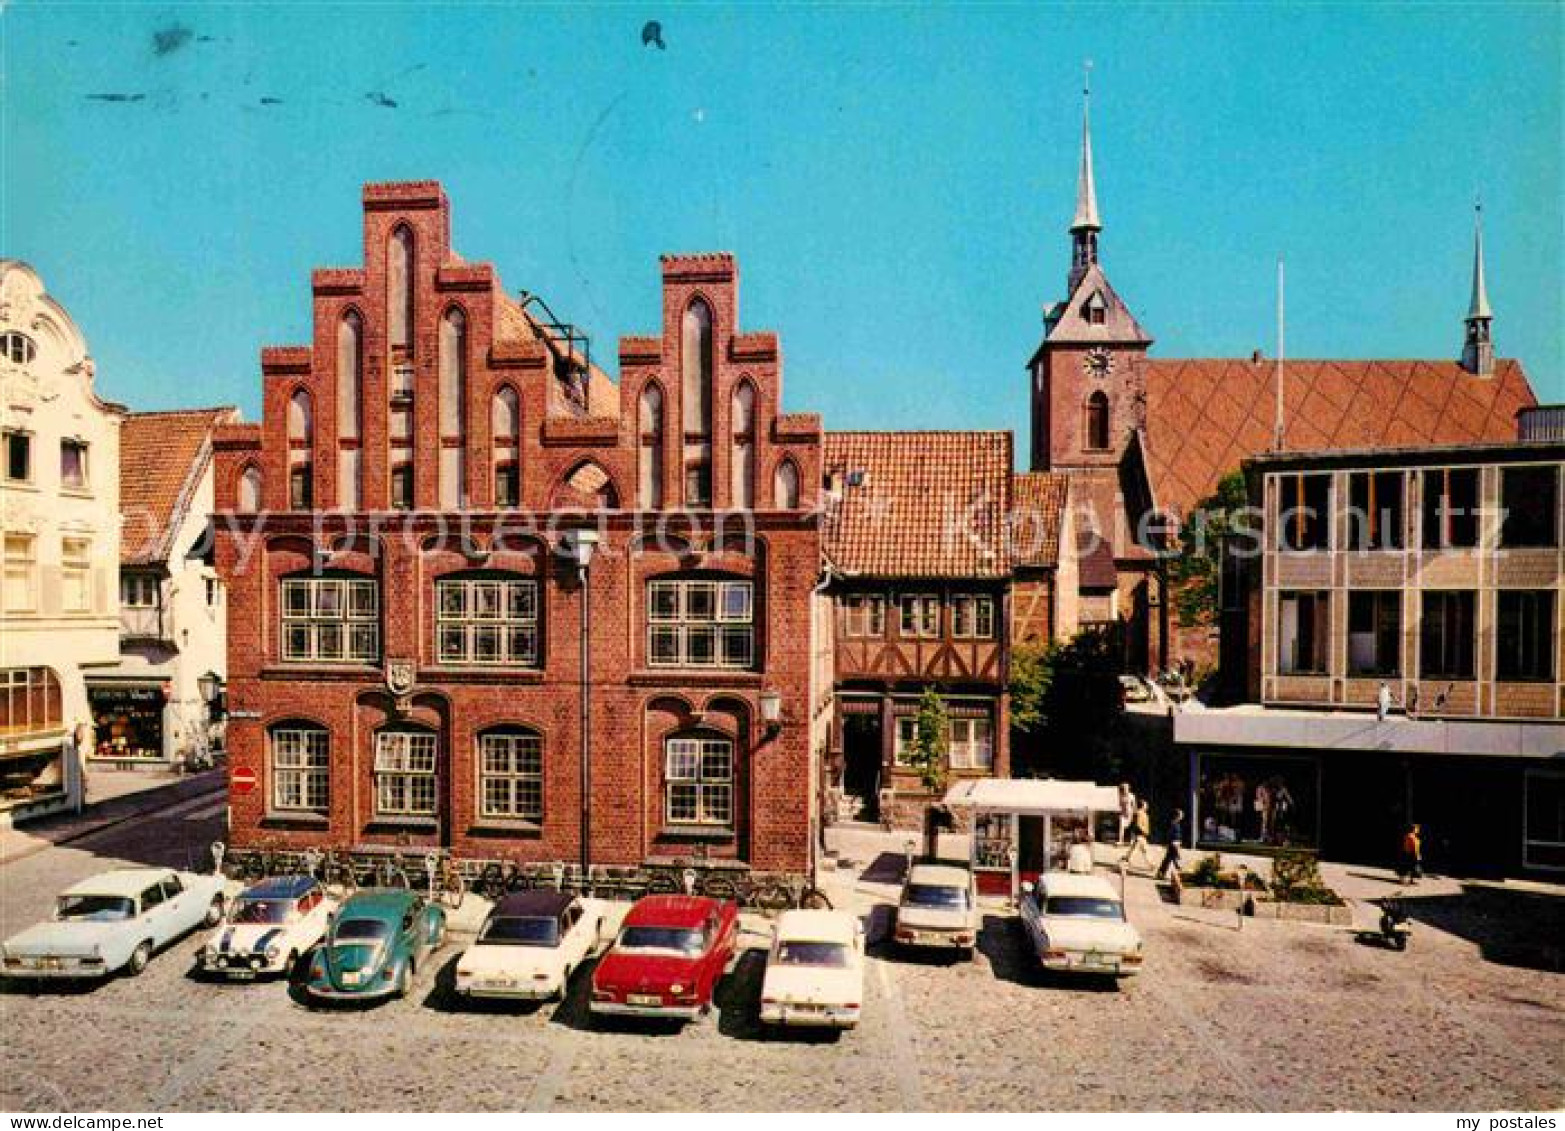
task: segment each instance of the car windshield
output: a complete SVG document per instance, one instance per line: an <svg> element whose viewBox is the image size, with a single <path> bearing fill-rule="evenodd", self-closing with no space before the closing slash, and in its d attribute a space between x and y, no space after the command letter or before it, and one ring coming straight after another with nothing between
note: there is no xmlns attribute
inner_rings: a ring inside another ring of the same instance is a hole
<svg viewBox="0 0 1565 1131"><path fill-rule="evenodd" d="M254 899L243 899L236 904L231 916L231 923L252 925L281 924L287 921L292 906L291 901Z"/></svg>
<svg viewBox="0 0 1565 1131"><path fill-rule="evenodd" d="M129 897L84 894L63 896L59 899L56 918L63 920L103 922L121 921L133 918L135 914L135 901Z"/></svg>
<svg viewBox="0 0 1565 1131"><path fill-rule="evenodd" d="M387 938L391 932L387 924L377 919L348 919L339 923L334 933L335 941L344 943L374 941Z"/></svg>
<svg viewBox="0 0 1565 1131"><path fill-rule="evenodd" d="M682 929L652 926L627 926L620 934L617 945L622 949L667 951L692 956L702 953L704 942L703 933L696 929Z"/></svg>
<svg viewBox="0 0 1565 1131"><path fill-rule="evenodd" d="M784 940L779 944L775 961L780 965L846 968L849 964L849 948L842 943L832 942L797 940Z"/></svg>
<svg viewBox="0 0 1565 1131"><path fill-rule="evenodd" d="M938 909L965 910L969 907L967 890L961 887L927 884L912 884L905 890L902 901L904 906Z"/></svg>
<svg viewBox="0 0 1565 1131"><path fill-rule="evenodd" d="M556 945L558 941L558 921L552 918L531 916L496 916L488 919L477 938L478 943L504 945L541 946L547 947Z"/></svg>
<svg viewBox="0 0 1565 1131"><path fill-rule="evenodd" d="M1045 913L1049 915L1097 918L1119 920L1123 918L1122 906L1116 899L1081 896L1054 896L1047 899Z"/></svg>

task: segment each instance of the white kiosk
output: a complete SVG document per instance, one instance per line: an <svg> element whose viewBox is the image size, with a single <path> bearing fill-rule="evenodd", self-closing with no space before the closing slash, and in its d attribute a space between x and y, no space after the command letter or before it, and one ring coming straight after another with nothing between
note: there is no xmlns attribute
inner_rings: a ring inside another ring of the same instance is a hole
<svg viewBox="0 0 1565 1131"><path fill-rule="evenodd" d="M1069 846L1081 833L1092 839L1097 814L1118 814L1118 788L1093 783L1047 779L1016 779L984 778L958 782L949 789L943 803L953 811L968 810L973 814L970 861L980 893L1017 899L1023 881L1035 881L1043 871L1066 869Z"/></svg>

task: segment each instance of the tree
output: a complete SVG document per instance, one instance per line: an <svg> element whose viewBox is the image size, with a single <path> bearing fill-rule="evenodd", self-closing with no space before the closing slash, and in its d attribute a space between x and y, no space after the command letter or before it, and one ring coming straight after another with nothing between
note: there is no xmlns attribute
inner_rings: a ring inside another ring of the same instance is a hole
<svg viewBox="0 0 1565 1131"><path fill-rule="evenodd" d="M932 687L926 687L919 703L913 747L907 754L909 764L917 773L924 788L933 794L942 795L945 788L949 742L949 717L943 700Z"/></svg>
<svg viewBox="0 0 1565 1131"><path fill-rule="evenodd" d="M1016 768L1067 778L1079 778L1105 782L1117 780L1119 765L1114 739L1123 706L1119 679L1121 653L1112 633L1089 628L1067 642L1019 647L1012 655L1011 686L1013 728L1027 741L1012 744ZM1021 756L1024 746L1031 756Z"/></svg>
<svg viewBox="0 0 1565 1131"><path fill-rule="evenodd" d="M1183 628L1210 624L1216 619L1223 549L1229 538L1254 536L1254 524L1249 521L1249 503L1243 473L1234 471L1222 477L1213 493L1198 503L1181 527L1179 551L1170 562L1169 572L1174 609Z"/></svg>

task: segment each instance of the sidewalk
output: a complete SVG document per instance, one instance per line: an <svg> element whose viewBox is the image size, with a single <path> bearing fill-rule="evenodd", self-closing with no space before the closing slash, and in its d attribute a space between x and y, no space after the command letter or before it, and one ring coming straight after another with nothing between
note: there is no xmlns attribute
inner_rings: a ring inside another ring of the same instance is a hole
<svg viewBox="0 0 1565 1131"><path fill-rule="evenodd" d="M92 772L90 790L92 799L80 813L56 815L0 832L0 866L31 856L56 845L65 844L124 821L156 811L193 798L222 791L226 784L226 769L219 768L192 775L173 775L134 771L97 770Z"/></svg>

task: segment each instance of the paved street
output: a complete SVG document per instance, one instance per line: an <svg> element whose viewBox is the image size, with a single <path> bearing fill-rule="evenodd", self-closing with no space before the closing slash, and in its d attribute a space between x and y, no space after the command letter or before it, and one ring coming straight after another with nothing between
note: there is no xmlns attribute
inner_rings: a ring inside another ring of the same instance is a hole
<svg viewBox="0 0 1565 1131"><path fill-rule="evenodd" d="M1223 1109L1230 1110L1559 1108L1565 1098L1565 976L1503 963L1534 952L1504 945L1508 913L1538 914L1528 895L1510 907L1493 895L1466 919L1439 896L1405 955L1358 944L1349 930L1253 920L1163 904L1147 879L1130 880L1131 915L1148 937L1148 971L1122 987L1046 984L1025 959L1016 923L997 908L987 916L976 962L919 962L871 949L863 1027L838 1039L763 1039L755 1020L763 952L743 954L719 994L720 1013L683 1031L592 1029L585 1024L583 977L563 1006L458 1009L446 988L458 946L448 946L410 999L372 1010L310 1010L281 985L215 986L189 977L195 937L177 943L136 980L119 979L86 992L45 992L11 984L0 998L0 1107L131 1110L272 1109ZM0 928L8 934L45 913L57 888L119 861L188 864L220 833L221 800L213 794L0 867ZM879 933L893 888L849 876L832 876L833 893L853 899ZM1558 896L1538 896L1546 914L1558 923ZM895 873L884 858L873 875Z"/></svg>

